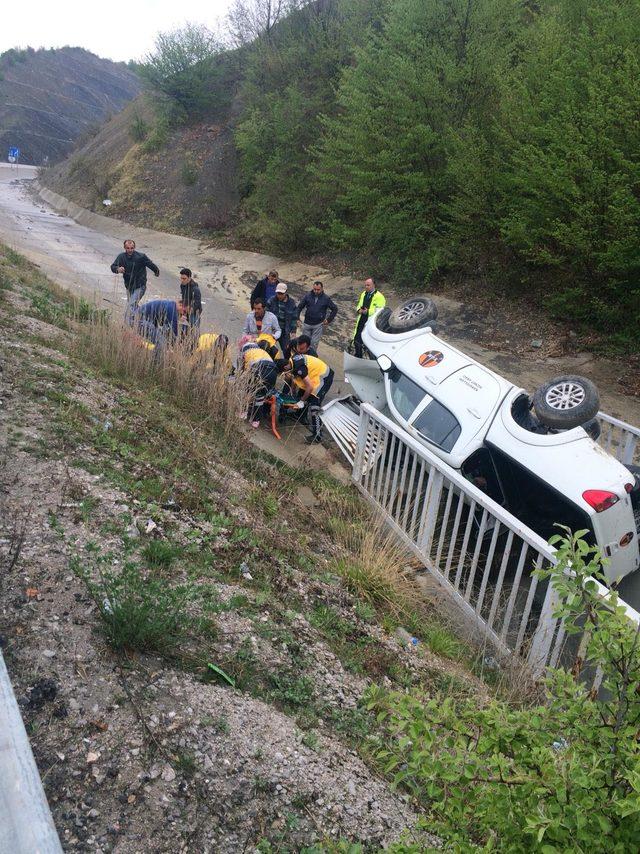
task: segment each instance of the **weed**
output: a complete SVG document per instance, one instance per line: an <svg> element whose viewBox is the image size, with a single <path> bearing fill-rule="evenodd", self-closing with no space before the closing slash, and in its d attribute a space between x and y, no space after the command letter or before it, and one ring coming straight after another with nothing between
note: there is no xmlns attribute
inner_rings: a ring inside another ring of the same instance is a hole
<svg viewBox="0 0 640 854"><path fill-rule="evenodd" d="M270 694L273 699L282 703L286 706L294 707L306 706L311 700L313 696L313 681L308 677L299 675L298 671L288 670L280 670L269 675Z"/></svg>
<svg viewBox="0 0 640 854"><path fill-rule="evenodd" d="M152 540L142 548L142 555L145 561L151 566L157 568L168 568L173 562L181 554L182 550L180 546L163 540Z"/></svg>
<svg viewBox="0 0 640 854"><path fill-rule="evenodd" d="M303 735L302 740L302 744L314 751L318 749L319 739L316 731L310 730Z"/></svg>
<svg viewBox="0 0 640 854"><path fill-rule="evenodd" d="M198 176L198 172L196 164L193 159L189 157L185 157L181 166L181 171L180 175L182 181L185 186L192 186L197 182Z"/></svg>
<svg viewBox="0 0 640 854"><path fill-rule="evenodd" d="M195 756L191 751L183 750L176 754L175 759L178 771L184 776L188 778L193 777L197 769L197 765Z"/></svg>
<svg viewBox="0 0 640 854"><path fill-rule="evenodd" d="M76 560L71 563L74 571L84 582L97 605L107 639L113 648L120 651L127 650L149 651L176 656L176 650L180 649L185 631L194 624L186 611L187 603L194 598L194 590L183 586L172 588L163 581L143 577L139 567L131 563L126 563L120 575L110 571L103 572L98 581L92 581L87 570Z"/></svg>
<svg viewBox="0 0 640 854"><path fill-rule="evenodd" d="M437 655L455 660L460 660L465 652L465 648L462 642L443 625L434 622L430 622L423 626L422 637L432 651Z"/></svg>

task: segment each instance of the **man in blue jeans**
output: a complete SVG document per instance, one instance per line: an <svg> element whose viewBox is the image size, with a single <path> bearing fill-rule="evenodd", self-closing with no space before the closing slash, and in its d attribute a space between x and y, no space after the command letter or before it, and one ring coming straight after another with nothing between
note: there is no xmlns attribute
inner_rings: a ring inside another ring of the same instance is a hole
<svg viewBox="0 0 640 854"><path fill-rule="evenodd" d="M125 315L127 322L131 322L133 314L146 290L147 276L147 268L151 270L157 278L160 274L159 268L143 253L136 251L134 240L128 239L123 242L124 251L119 254L111 266L111 271L115 274L122 274L128 299Z"/></svg>
<svg viewBox="0 0 640 854"><path fill-rule="evenodd" d="M175 343L178 336L178 327L180 314L182 309L181 304L173 300L153 300L142 305L133 311L132 318L132 326L144 339L155 346L155 356L160 357L166 347Z"/></svg>

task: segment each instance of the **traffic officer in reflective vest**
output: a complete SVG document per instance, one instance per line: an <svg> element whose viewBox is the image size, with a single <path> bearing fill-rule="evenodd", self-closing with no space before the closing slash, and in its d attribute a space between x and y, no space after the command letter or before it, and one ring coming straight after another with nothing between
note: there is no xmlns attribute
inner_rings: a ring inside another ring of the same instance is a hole
<svg viewBox="0 0 640 854"><path fill-rule="evenodd" d="M299 391L298 407L303 408L307 406L308 420L310 435L303 440L308 444L320 442L322 437L322 424L320 416L320 412L322 401L331 387L334 377L334 372L321 358L295 353L285 365L293 383Z"/></svg>

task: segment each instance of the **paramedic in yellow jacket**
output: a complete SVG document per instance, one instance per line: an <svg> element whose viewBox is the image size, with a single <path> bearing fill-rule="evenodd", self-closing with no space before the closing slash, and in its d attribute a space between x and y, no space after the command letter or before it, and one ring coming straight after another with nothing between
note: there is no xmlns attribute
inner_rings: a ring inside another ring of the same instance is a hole
<svg viewBox="0 0 640 854"><path fill-rule="evenodd" d="M375 313L378 309L383 308L386 304L386 300L382 292L378 291L372 278L368 278L365 282L364 289L359 298L356 310L358 316L356 322L352 341L354 349L354 355L358 358L363 358L363 353L362 332L369 317Z"/></svg>
<svg viewBox="0 0 640 854"><path fill-rule="evenodd" d="M320 442L322 437L322 423L319 415L323 399L331 387L334 377L334 372L321 358L295 353L290 360L283 360L279 363L279 367L286 372L288 381L297 387L299 396L298 407L302 409L307 405L308 420L310 435L303 440L308 444Z"/></svg>
<svg viewBox="0 0 640 854"><path fill-rule="evenodd" d="M225 376L232 372L232 358L228 348L229 340L228 335L213 333L202 333L199 336L195 354L195 358L208 370L215 372L221 370Z"/></svg>
<svg viewBox="0 0 640 854"><path fill-rule="evenodd" d="M249 417L253 428L257 429L260 425L260 420L263 410L265 399L269 391L275 387L278 371L275 363L271 356L254 341L247 341L241 344L238 365L239 372L250 371L254 379L254 384L252 388L253 398Z"/></svg>

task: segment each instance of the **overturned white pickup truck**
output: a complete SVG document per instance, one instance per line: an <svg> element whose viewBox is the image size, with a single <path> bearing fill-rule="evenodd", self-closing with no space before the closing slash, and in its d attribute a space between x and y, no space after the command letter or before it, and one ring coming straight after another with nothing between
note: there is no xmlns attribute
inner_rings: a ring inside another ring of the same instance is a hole
<svg viewBox="0 0 640 854"><path fill-rule="evenodd" d="M597 417L599 402L597 390L589 380L573 376L559 377L545 384L532 396L437 337L431 327L437 317L437 309L429 298L414 297L392 311L383 309L369 319L361 337L372 359L358 359L345 353L345 376L359 402L367 402L399 424L409 434L545 540L557 531L556 522L575 530L583 529L609 560L605 573L612 583L640 567L638 539L640 526L640 468L623 464L597 444L600 427Z"/></svg>

